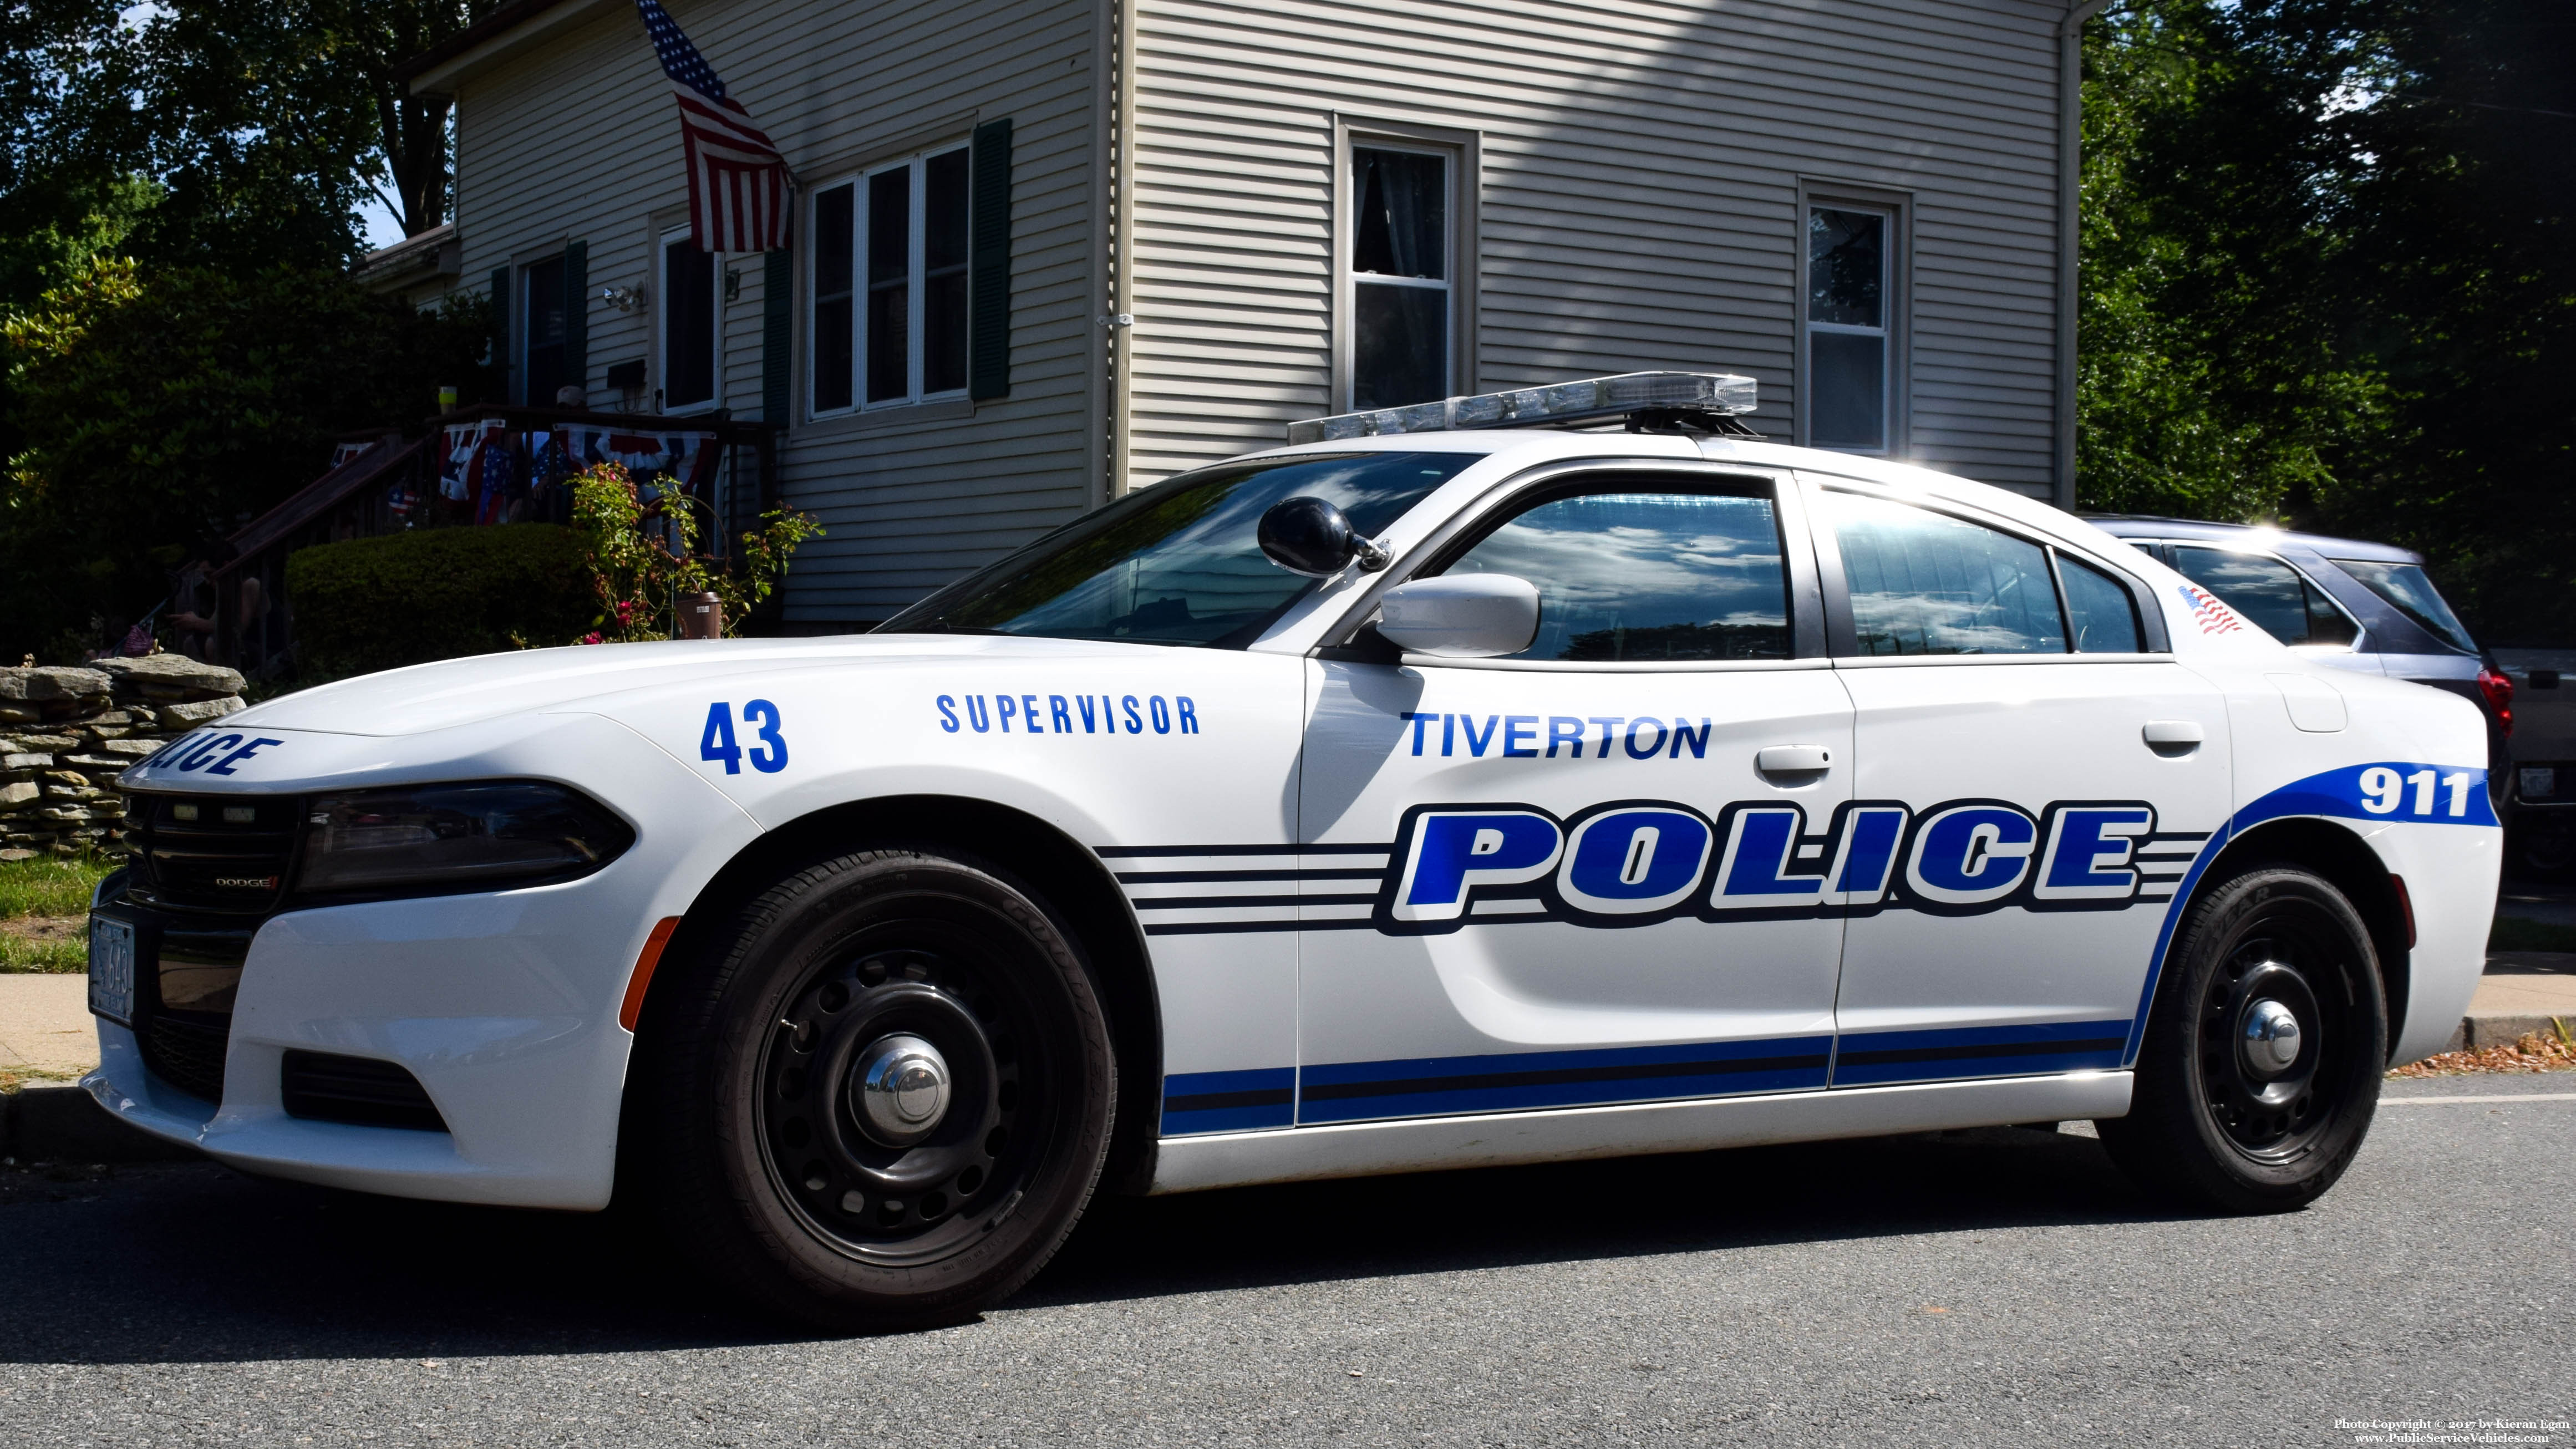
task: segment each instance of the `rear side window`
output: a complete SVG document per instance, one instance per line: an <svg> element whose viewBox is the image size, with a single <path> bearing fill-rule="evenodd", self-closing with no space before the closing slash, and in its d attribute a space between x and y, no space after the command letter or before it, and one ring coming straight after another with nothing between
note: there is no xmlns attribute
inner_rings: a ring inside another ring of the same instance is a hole
<svg viewBox="0 0 2576 1449"><path fill-rule="evenodd" d="M1541 502L1503 523L1442 572L1449 575L1483 572L1515 575L1539 588L1541 624L1532 645L1514 659L1579 661L1686 661L1784 659L1791 653L1784 560L1771 499L1755 496L1638 491L1588 493Z"/></svg>
<svg viewBox="0 0 2576 1449"><path fill-rule="evenodd" d="M2274 557L2179 544L2174 548L2175 568L2285 645L2350 645L2358 634L2354 623L2318 589L2284 561Z"/></svg>
<svg viewBox="0 0 2576 1449"><path fill-rule="evenodd" d="M2479 652L2471 636L2434 587L2422 567L2412 564L2338 559L2333 562L2405 616L2440 639L2468 654Z"/></svg>
<svg viewBox="0 0 2576 1449"><path fill-rule="evenodd" d="M2068 611L2072 645L2076 651L2091 653L2142 653L2141 632L2130 590L2100 570L2060 553L2058 560Z"/></svg>
<svg viewBox="0 0 2576 1449"><path fill-rule="evenodd" d="M1992 655L2066 652L2067 634L2046 552L2036 544L1969 522L1901 504L1850 494L1826 494L1842 557L1860 655Z"/></svg>

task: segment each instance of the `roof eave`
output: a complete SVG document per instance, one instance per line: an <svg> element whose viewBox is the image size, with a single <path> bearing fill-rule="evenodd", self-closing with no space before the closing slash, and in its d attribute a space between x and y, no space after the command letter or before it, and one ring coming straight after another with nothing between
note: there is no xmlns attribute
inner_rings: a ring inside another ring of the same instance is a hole
<svg viewBox="0 0 2576 1449"><path fill-rule="evenodd" d="M620 4L623 0L517 0L443 43L406 61L397 70L397 75L414 95L453 95L463 82Z"/></svg>

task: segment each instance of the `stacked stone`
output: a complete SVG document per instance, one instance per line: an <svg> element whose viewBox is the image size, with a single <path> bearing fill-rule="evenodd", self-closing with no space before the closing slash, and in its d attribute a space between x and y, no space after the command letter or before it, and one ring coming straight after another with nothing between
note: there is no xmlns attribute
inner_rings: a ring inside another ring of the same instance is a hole
<svg viewBox="0 0 2576 1449"><path fill-rule="evenodd" d="M114 788L117 775L171 739L242 708L240 673L172 654L98 661L85 667L0 668L0 860L117 849L122 845L125 804Z"/></svg>

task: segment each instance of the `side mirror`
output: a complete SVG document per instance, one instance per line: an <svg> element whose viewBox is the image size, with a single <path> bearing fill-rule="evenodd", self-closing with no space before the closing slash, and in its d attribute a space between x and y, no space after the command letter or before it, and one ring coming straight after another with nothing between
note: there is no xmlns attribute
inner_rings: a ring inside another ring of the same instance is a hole
<svg viewBox="0 0 2576 1449"><path fill-rule="evenodd" d="M1390 559L1386 551L1359 536L1342 510L1326 500L1310 496L1289 497L1267 510L1259 521L1257 535L1260 548L1271 561L1292 572L1317 577L1330 577L1357 559L1365 570L1373 572L1386 566Z"/></svg>
<svg viewBox="0 0 2576 1449"><path fill-rule="evenodd" d="M1410 652L1445 657L1495 657L1517 653L1531 645L1540 621L1540 596L1533 583L1504 574L1478 573L1416 580L1391 589L1381 599L1378 633Z"/></svg>

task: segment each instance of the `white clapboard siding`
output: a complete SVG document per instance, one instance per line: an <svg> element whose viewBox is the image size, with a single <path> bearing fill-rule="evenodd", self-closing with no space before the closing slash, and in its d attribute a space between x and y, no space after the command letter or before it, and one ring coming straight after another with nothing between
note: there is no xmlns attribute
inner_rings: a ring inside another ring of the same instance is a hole
<svg viewBox="0 0 2576 1449"><path fill-rule="evenodd" d="M1758 427L1786 438L1794 415L1794 314L1800 180L1905 191L1913 197L1911 458L1927 465L2041 493L2049 486L2054 425L2057 51L2053 30L2065 7L2040 0L1709 0L1688 4L1594 0L1138 0L1137 69L1126 486L1281 439L1286 421L1330 411L1333 122L1406 122L1476 133L1482 160L1475 387L1492 388L1648 367L1724 367L1754 373L1763 385Z"/></svg>
<svg viewBox="0 0 2576 1449"><path fill-rule="evenodd" d="M941 0L824 5L811 0L669 0L674 17L807 182L831 179L907 140L961 140L976 120L1014 121L1012 393L1007 399L929 409L909 422L896 410L869 413L863 422L804 420L802 373L793 378L791 429L780 451L785 500L819 518L828 532L797 553L785 591L791 622L877 621L920 595L1077 514L1089 498L1093 319L1098 303L1091 235L1095 10L1089 0ZM588 243L588 385L595 403L616 406L602 379L608 365L648 354L650 311L621 314L597 301L600 288L650 282L654 225L684 215L686 195L675 109L638 20L621 6L465 80L459 89L459 226L466 248L460 286L479 291L493 269L575 237ZM721 401L741 417L763 414L763 258L728 256L741 284L724 314Z"/></svg>

